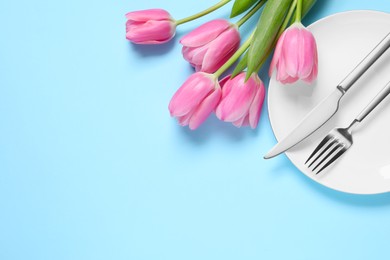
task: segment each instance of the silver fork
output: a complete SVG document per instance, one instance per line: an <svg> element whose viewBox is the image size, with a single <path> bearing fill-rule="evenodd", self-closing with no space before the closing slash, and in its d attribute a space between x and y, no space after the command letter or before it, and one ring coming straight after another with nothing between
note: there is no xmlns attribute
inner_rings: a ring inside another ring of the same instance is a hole
<svg viewBox="0 0 390 260"><path fill-rule="evenodd" d="M381 103L390 92L390 81L375 97L363 110L352 122L347 128L336 128L330 131L328 134L320 143L309 157L305 163L306 164L310 163L308 166L309 170L311 167L314 173L319 167L319 170L315 173L318 174L330 165L335 161L342 155L352 146L353 142L352 135L352 131L358 123L362 122L367 115L374 110L377 105Z"/></svg>

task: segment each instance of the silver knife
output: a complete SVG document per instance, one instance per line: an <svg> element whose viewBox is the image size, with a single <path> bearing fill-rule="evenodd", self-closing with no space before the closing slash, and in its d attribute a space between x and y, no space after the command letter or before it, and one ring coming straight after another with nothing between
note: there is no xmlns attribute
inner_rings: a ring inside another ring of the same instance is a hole
<svg viewBox="0 0 390 260"><path fill-rule="evenodd" d="M339 102L344 95L353 85L390 46L390 32L384 38L352 71L336 88L333 92L319 103L292 131L272 148L264 157L266 159L272 158L284 152L302 141L309 136L327 122L337 111L339 107Z"/></svg>

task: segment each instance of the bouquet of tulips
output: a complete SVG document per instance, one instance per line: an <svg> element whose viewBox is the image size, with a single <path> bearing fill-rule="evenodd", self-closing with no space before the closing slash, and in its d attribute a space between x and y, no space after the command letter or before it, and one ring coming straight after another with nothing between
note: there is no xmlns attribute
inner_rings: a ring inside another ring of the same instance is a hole
<svg viewBox="0 0 390 260"><path fill-rule="evenodd" d="M231 18L242 14L238 22L232 23L224 19L216 19L205 23L188 34L181 39L183 57L194 67L195 71L174 94L168 106L171 116L176 117L182 126L188 125L190 129L197 129L213 111L220 120L231 123L237 127L246 126L256 128L258 123L265 95L265 87L257 72L262 68L269 55L275 50L269 70L270 77L276 70L276 79L284 84L292 83L301 80L310 83L316 79L318 70L318 59L315 39L309 30L302 25L301 19L311 8L316 0L235 0L231 12ZM177 20L173 19L167 11L160 9L152 9L126 13L126 38L136 44L164 44L172 39L178 26L208 14L225 5L232 0L223 0L203 11L183 19ZM252 16L258 12L262 12L256 27L249 38L240 46L240 38L239 28ZM240 59L230 75L222 77L225 71Z"/></svg>

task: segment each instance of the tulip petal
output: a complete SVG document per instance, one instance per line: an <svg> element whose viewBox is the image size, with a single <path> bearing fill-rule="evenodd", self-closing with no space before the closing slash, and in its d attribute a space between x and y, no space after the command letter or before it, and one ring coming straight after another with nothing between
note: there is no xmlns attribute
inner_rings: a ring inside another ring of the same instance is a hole
<svg viewBox="0 0 390 260"><path fill-rule="evenodd" d="M193 67L197 66L201 67L205 53L207 52L207 45L203 46L197 47L187 47L183 46L182 50L183 58L190 63Z"/></svg>
<svg viewBox="0 0 390 260"><path fill-rule="evenodd" d="M307 78L311 73L313 69L313 67L315 63L315 59L316 45L315 40L313 36L310 32L305 29L302 29L301 50L300 56L300 60L299 77L303 79L303 78Z"/></svg>
<svg viewBox="0 0 390 260"><path fill-rule="evenodd" d="M163 43L169 41L174 35L175 28L173 27L171 22L167 21L157 21L151 20L146 22L141 25L135 24L130 24L127 28L126 38L131 41L135 43L144 44Z"/></svg>
<svg viewBox="0 0 390 260"><path fill-rule="evenodd" d="M233 85L234 84L226 84L227 82L231 80L231 75L229 75L223 78L223 79L219 81L219 85L221 86L222 90L222 98L226 97L230 92Z"/></svg>
<svg viewBox="0 0 390 260"><path fill-rule="evenodd" d="M191 61L192 63L196 64L202 68L202 66L204 59L205 56L208 51L208 44L206 44L206 45L195 48L194 49L193 54L192 52L192 57ZM203 71L203 70L201 71L206 72L208 71Z"/></svg>
<svg viewBox="0 0 390 260"><path fill-rule="evenodd" d="M231 79L231 75L227 75L229 76L226 76L222 79L219 81L219 86L220 84L221 88L223 88L227 81Z"/></svg>
<svg viewBox="0 0 390 260"><path fill-rule="evenodd" d="M192 56L193 56L193 52L194 48L188 47L183 47L182 49L182 53L183 57L186 61L191 62Z"/></svg>
<svg viewBox="0 0 390 260"><path fill-rule="evenodd" d="M227 82L224 87L232 88L229 91L229 95L226 95L221 101L216 110L216 114L218 118L224 121L229 122L233 122L238 120L247 114L248 110L256 92L256 83L251 76L247 82L245 82L245 73L241 73L231 80Z"/></svg>
<svg viewBox="0 0 390 260"><path fill-rule="evenodd" d="M276 46L272 60L270 66L269 73L269 77L272 77L273 71L277 65L280 59L281 54L285 37L285 33L283 33L279 39Z"/></svg>
<svg viewBox="0 0 390 260"><path fill-rule="evenodd" d="M231 57L238 48L240 43L240 37L239 33L237 29L233 27L231 27L216 38L215 40L211 42L207 52L204 57L202 67L202 71L212 73L216 71L220 67Z"/></svg>
<svg viewBox="0 0 390 260"><path fill-rule="evenodd" d="M306 82L310 84L311 83L317 78L318 74L318 65L317 50L315 53L315 62L311 73L308 77L303 79Z"/></svg>
<svg viewBox="0 0 390 260"><path fill-rule="evenodd" d="M125 15L128 20L131 20L141 22L145 22L149 20L172 20L172 18L170 14L166 11L162 9L149 9L147 10L142 10L131 12L130 12Z"/></svg>
<svg viewBox="0 0 390 260"><path fill-rule="evenodd" d="M242 124L242 126L249 126L250 125L249 120L249 115L247 115L244 119L244 120Z"/></svg>
<svg viewBox="0 0 390 260"><path fill-rule="evenodd" d="M179 117L183 116L189 113L197 107L210 92L214 90L216 82L210 75L200 72L198 72L190 76L184 83L177 91L172 98L168 107L172 116Z"/></svg>
<svg viewBox="0 0 390 260"><path fill-rule="evenodd" d="M249 118L248 120L250 125L252 129L255 129L257 126L259 121L260 115L262 108L265 96L265 88L262 82L261 83L256 92L256 94L253 100L249 110Z"/></svg>
<svg viewBox="0 0 390 260"><path fill-rule="evenodd" d="M285 66L285 62L284 58L281 57L281 58L278 63L277 66L277 75L276 79L279 81L282 81L289 77L289 76L286 71Z"/></svg>
<svg viewBox="0 0 390 260"><path fill-rule="evenodd" d="M189 125L190 120L193 114L193 112L191 112L183 116L179 117L178 116L178 121L181 126L185 126Z"/></svg>
<svg viewBox="0 0 390 260"><path fill-rule="evenodd" d="M239 128L242 126L245 119L245 117L243 117L238 120L231 123L236 127Z"/></svg>
<svg viewBox="0 0 390 260"><path fill-rule="evenodd" d="M128 32L137 26L140 26L144 23L142 22L137 22L130 20L129 19L126 23L126 33Z"/></svg>
<svg viewBox="0 0 390 260"><path fill-rule="evenodd" d="M199 65L195 65L197 64L193 65L195 69L196 72L200 72L201 70L201 66Z"/></svg>
<svg viewBox="0 0 390 260"><path fill-rule="evenodd" d="M180 40L180 42L183 46L192 47L197 47L208 43L216 38L223 32L231 25L228 21L221 19L217 19L208 22L202 25L191 32L185 36Z"/></svg>
<svg viewBox="0 0 390 260"><path fill-rule="evenodd" d="M186 61L190 63L190 65L196 69L196 71L200 71L202 63L202 53L198 53L201 51L197 48L189 47L183 47L182 50L183 57ZM203 56L204 54L204 53L208 50L204 50ZM195 55L195 60L194 58Z"/></svg>
<svg viewBox="0 0 390 260"><path fill-rule="evenodd" d="M287 77L286 79L282 80L281 79L281 83L286 85L287 84L291 84L296 82L300 79L297 77Z"/></svg>
<svg viewBox="0 0 390 260"><path fill-rule="evenodd" d="M285 66L285 71L288 75L292 77L296 77L298 75L299 63L300 44L300 40L299 38L300 34L300 30L295 28L290 28L292 29L288 29L288 30L284 43L282 54Z"/></svg>
<svg viewBox="0 0 390 260"><path fill-rule="evenodd" d="M194 130L200 126L214 110L220 100L221 96L221 90L218 86L209 96L207 96L194 112L189 122L189 129Z"/></svg>

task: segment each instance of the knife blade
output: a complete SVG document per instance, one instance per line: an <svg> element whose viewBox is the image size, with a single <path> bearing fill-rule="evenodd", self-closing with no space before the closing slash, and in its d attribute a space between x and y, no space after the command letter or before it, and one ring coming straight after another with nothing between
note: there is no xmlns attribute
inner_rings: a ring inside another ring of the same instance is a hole
<svg viewBox="0 0 390 260"><path fill-rule="evenodd" d="M344 95L353 85L375 62L390 46L390 33L388 33L374 49L356 66L336 88L333 92L319 103L292 131L272 148L264 157L264 159L270 159L288 150L308 137L328 121L338 110L340 101Z"/></svg>
<svg viewBox="0 0 390 260"><path fill-rule="evenodd" d="M338 89L336 89L310 112L286 138L281 141L268 152L263 158L268 159L280 154L287 150L314 132L327 122L337 111L339 106L339 103L344 93Z"/></svg>

